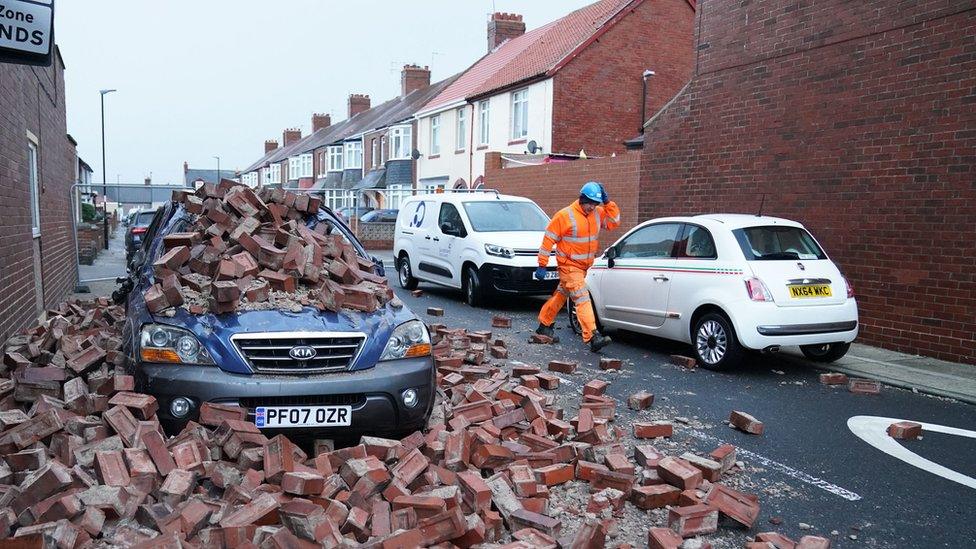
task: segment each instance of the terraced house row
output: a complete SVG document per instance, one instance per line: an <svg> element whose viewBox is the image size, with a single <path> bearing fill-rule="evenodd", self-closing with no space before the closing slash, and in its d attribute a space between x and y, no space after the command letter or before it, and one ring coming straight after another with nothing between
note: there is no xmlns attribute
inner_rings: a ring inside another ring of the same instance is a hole
<svg viewBox="0 0 976 549"><path fill-rule="evenodd" d="M408 64L402 68L400 95L373 107L369 95L349 94L347 119L333 124L329 115L312 114L312 133L304 136L299 129L284 129L281 141L266 141L263 156L241 172L241 181L251 186L270 185L321 190L325 203L334 208L347 207L358 193L373 207L397 208L402 198L418 190L441 188L476 188L484 184L486 153L521 154L532 153L533 161L552 161L581 155L608 156L626 151L625 142L637 135L643 125L642 116L659 111L693 76L695 0L602 0L528 32L521 15L494 12L487 24L487 53L459 74L432 84L429 67Z"/></svg>

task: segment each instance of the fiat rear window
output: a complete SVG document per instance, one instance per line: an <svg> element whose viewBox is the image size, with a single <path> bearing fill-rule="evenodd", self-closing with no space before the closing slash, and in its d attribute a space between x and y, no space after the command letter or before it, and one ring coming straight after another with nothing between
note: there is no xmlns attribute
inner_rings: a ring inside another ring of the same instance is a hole
<svg viewBox="0 0 976 549"><path fill-rule="evenodd" d="M826 259L826 255L816 242L805 229L798 227L772 225L774 226L759 226L737 229L732 231L746 259L750 261L791 260L813 260Z"/></svg>

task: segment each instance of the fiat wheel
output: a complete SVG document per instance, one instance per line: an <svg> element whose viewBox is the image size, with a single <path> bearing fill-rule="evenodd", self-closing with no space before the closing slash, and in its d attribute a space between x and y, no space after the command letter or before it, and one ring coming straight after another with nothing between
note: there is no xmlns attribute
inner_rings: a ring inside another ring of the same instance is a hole
<svg viewBox="0 0 976 549"><path fill-rule="evenodd" d="M702 316L696 323L693 335L693 345L698 363L704 368L715 370L721 370L728 369L738 364L741 360L743 353L730 322L722 315L715 313L709 313Z"/></svg>

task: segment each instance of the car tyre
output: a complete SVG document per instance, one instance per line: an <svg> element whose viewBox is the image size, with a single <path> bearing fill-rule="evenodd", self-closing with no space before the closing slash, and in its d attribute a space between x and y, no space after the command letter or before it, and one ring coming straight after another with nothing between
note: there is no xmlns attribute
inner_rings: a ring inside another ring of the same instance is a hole
<svg viewBox="0 0 976 549"><path fill-rule="evenodd" d="M712 370L726 370L737 366L743 358L744 350L738 342L736 335L730 321L723 315L716 313L707 313L696 321L692 337L692 343L696 358L701 367Z"/></svg>
<svg viewBox="0 0 976 549"><path fill-rule="evenodd" d="M806 345L800 346L801 352L809 359L816 362L827 363L833 362L845 356L852 343L834 343L815 345Z"/></svg>
<svg viewBox="0 0 976 549"><path fill-rule="evenodd" d="M481 307L484 303L484 289L477 271L474 267L469 266L464 270L463 289L466 303L472 307Z"/></svg>
<svg viewBox="0 0 976 549"><path fill-rule="evenodd" d="M409 257L405 254L403 254L398 261L398 266L397 270L398 274L398 281L402 289L413 290L417 288L419 283L418 279L412 276L412 272L410 266Z"/></svg>

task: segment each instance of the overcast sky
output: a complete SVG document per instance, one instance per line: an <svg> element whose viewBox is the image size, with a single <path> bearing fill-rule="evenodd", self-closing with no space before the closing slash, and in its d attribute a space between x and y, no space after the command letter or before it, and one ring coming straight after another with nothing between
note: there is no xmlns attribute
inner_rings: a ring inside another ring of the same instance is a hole
<svg viewBox="0 0 976 549"><path fill-rule="evenodd" d="M141 183L149 173L158 184L181 182L183 161L196 168L216 168L215 156L221 156L221 169L243 169L261 157L265 139L281 139L282 129L295 126L310 132L312 112L331 112L333 123L346 118L348 93L369 93L374 105L398 95L400 67L410 62L431 66L435 82L468 67L486 52L486 21L491 10L522 13L530 30L595 0L546 0L529 3L515 0L279 0L275 2L242 0L60 0L56 4L56 37L66 65L68 131L79 143L79 155L95 169L94 181L101 182L99 89L117 88L118 92L106 96L106 146L108 182Z"/></svg>

